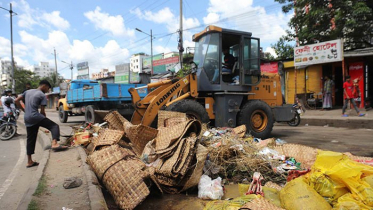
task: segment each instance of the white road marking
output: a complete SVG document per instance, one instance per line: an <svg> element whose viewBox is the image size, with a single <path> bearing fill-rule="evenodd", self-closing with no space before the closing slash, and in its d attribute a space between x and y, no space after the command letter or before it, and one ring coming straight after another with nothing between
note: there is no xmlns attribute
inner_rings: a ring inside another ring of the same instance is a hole
<svg viewBox="0 0 373 210"><path fill-rule="evenodd" d="M2 185L0 189L0 201L1 199L9 187L12 183L20 168L20 167L24 160L26 151L25 148L25 144L23 139L21 139L19 140L21 149L20 153L19 158L15 166L7 178Z"/></svg>

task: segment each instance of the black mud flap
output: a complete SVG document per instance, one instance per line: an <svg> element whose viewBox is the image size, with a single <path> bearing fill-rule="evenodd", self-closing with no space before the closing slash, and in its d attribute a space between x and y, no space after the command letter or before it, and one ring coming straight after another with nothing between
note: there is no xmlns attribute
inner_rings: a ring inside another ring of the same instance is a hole
<svg viewBox="0 0 373 210"><path fill-rule="evenodd" d="M295 114L296 110L291 106L293 105L285 105L281 106L277 106L272 108L272 111L276 122L288 122L292 120L295 116Z"/></svg>

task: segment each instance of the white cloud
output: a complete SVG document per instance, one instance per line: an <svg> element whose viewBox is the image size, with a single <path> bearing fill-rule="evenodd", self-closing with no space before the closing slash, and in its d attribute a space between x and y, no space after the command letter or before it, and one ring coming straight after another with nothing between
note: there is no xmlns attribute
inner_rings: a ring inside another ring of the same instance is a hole
<svg viewBox="0 0 373 210"><path fill-rule="evenodd" d="M94 23L96 28L99 29L110 32L115 36L134 36L134 30L126 28L124 24L124 20L122 16L120 15L115 16L111 16L107 13L101 12L101 8L100 7L96 7L95 11L91 11L84 13L85 17L91 21L93 23Z"/></svg>
<svg viewBox="0 0 373 210"><path fill-rule="evenodd" d="M154 54L167 53L172 52L170 48L166 47L164 47L159 45L154 47L154 51L153 54L156 55Z"/></svg>
<svg viewBox="0 0 373 210"><path fill-rule="evenodd" d="M207 24L211 24L217 22L220 18L220 16L216 13L212 12L210 13L205 17L203 18L204 24L209 25Z"/></svg>
<svg viewBox="0 0 373 210"><path fill-rule="evenodd" d="M0 37L0 57L3 57L10 56L10 41L7 39L3 37Z"/></svg>
<svg viewBox="0 0 373 210"><path fill-rule="evenodd" d="M139 8L129 11L133 14L137 15L138 18L147 20L156 23L161 24L165 24L169 32L176 32L179 28L179 17L175 16L173 12L167 7L165 7L157 12L147 11L142 12ZM183 17L183 28L186 29L195 27L200 25L200 22L195 18L187 18Z"/></svg>
<svg viewBox="0 0 373 210"><path fill-rule="evenodd" d="M220 20L225 20L220 23L216 23L216 25L230 27L233 29L252 32L254 37L259 37L262 43L264 42L268 43L273 42L278 40L278 38L285 34L285 30L289 28L287 24L293 14L285 15L280 10L281 5L276 5L280 11L277 13L268 13L264 7L253 7L253 0L210 0L208 10L207 8L208 13L203 19L205 24L210 24L216 22Z"/></svg>
<svg viewBox="0 0 373 210"><path fill-rule="evenodd" d="M61 30L65 30L69 28L70 26L69 22L60 16L60 11L54 11L50 13L48 13L45 11L39 9L35 9L31 8L27 1L23 0L19 1L21 2L15 4L14 6L19 10L20 10L18 17L18 26L22 28L26 28L27 29L32 30L34 25L36 25L40 26L44 28L55 28Z"/></svg>
<svg viewBox="0 0 373 210"><path fill-rule="evenodd" d="M17 64L25 67L26 66L30 65L29 64L27 61L27 60L22 59L22 57L27 55L28 49L25 45L19 44L14 44L14 59ZM10 40L7 39L3 37L0 37L0 58L6 60L10 60L11 57Z"/></svg>
<svg viewBox="0 0 373 210"><path fill-rule="evenodd" d="M276 54L274 49L270 47L267 47L265 50L265 52L268 52L276 58L277 56L278 58L277 54Z"/></svg>
<svg viewBox="0 0 373 210"><path fill-rule="evenodd" d="M80 62L88 61L90 69L90 73L96 72L103 68L108 68L111 70L115 70L115 65L126 62L130 56L129 51L125 48L121 48L115 40L110 40L102 47L97 47L87 40L76 40L70 41L65 33L60 31L53 31L48 34L48 38L43 39L24 31L19 32L23 46L19 46L19 50L24 50L34 63L35 65L41 61L48 61L52 67L54 63L53 49L55 48L57 52L57 58L59 73L69 78L71 74L67 64L60 61L64 61L69 63L72 61L74 65L74 73L76 70L76 64ZM0 38L0 44L4 40ZM28 47L26 51L25 45Z"/></svg>
<svg viewBox="0 0 373 210"><path fill-rule="evenodd" d="M60 12L58 11L54 11L51 13L44 13L43 16L42 16L45 21L51 24L57 28L63 30L65 30L69 28L70 26L69 22L64 19L61 17L60 16Z"/></svg>

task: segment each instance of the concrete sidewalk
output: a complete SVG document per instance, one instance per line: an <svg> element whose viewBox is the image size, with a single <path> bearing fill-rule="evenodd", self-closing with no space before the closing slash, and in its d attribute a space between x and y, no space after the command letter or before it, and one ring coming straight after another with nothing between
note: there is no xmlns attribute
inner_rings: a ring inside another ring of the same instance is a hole
<svg viewBox="0 0 373 210"><path fill-rule="evenodd" d="M363 117L359 117L354 109L350 109L346 110L347 117L342 117L342 109L333 109L328 111L314 110L306 110L306 112L301 115L301 124L304 125L308 124L310 126L326 126L335 127L356 128L360 128L373 129L373 110L367 111L362 110L360 113L364 113L366 115Z"/></svg>

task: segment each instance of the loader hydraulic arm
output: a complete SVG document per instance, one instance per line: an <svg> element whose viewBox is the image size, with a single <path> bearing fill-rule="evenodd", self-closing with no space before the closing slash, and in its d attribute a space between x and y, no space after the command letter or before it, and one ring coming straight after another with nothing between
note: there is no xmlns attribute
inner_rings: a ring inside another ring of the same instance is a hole
<svg viewBox="0 0 373 210"><path fill-rule="evenodd" d="M197 79L195 74L190 74L179 80L168 80L155 83L151 83L146 86L135 89L135 88L128 89L132 97L132 101L135 111L132 117L131 122L133 124L137 124L150 125L156 117L160 109L165 105L169 105L173 102L190 96L194 97L198 97L197 86ZM149 93L148 95L141 100L141 99L136 89L146 88L147 88ZM157 88L155 89L152 91L153 88Z"/></svg>

